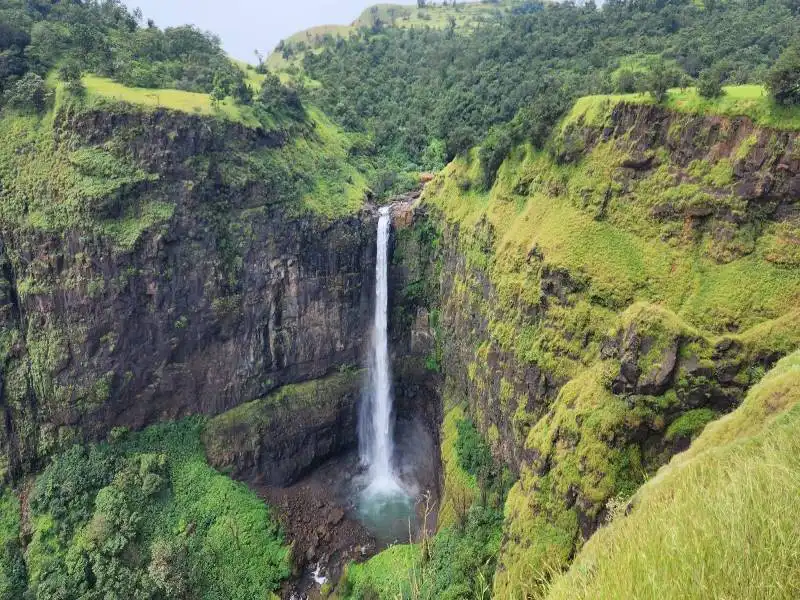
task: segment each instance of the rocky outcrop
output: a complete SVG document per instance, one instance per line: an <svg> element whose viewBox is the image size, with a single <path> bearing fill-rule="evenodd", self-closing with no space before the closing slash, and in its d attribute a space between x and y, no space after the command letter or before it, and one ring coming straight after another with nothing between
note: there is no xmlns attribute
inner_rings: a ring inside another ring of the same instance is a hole
<svg viewBox="0 0 800 600"><path fill-rule="evenodd" d="M244 404L212 419L204 431L203 438L210 464L236 477L257 485L280 487L288 486L326 459L354 447L357 441L357 409L363 382L363 371L346 371L325 378L305 383L286 386L270 396Z"/></svg>
<svg viewBox="0 0 800 600"><path fill-rule="evenodd" d="M279 152L281 136L229 126L196 117L166 113L96 113L58 116L55 143L75 148L116 148L123 160L153 173L148 183L117 192L122 212L113 220L87 214L81 225L57 230L6 225L0 232L0 315L4 424L0 431L0 452L7 458L3 472L13 477L35 469L40 458L74 440L104 437L114 427L138 428L162 420L198 413L215 415L288 384L317 378L360 362L369 325L374 277L377 214L370 211L334 219L302 212L270 182L238 178L234 160L248 152ZM151 219L147 212L153 203L167 208Z"/></svg>

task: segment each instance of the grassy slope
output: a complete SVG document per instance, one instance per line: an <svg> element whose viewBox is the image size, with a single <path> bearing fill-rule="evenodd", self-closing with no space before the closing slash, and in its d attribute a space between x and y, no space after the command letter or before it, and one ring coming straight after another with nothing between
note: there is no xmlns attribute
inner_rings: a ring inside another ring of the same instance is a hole
<svg viewBox="0 0 800 600"><path fill-rule="evenodd" d="M88 75L83 78L89 99L97 98L130 103L140 106L154 108L164 108L193 114L217 116L250 127L259 127L260 123L255 117L249 107L237 105L229 98L221 102L218 106L214 106L209 94L199 93L170 89L159 89L131 88L107 78Z"/></svg>
<svg viewBox="0 0 800 600"><path fill-rule="evenodd" d="M724 95L715 99L701 98L695 88L675 89L669 91L665 105L677 111L693 114L734 117L746 116L759 126L788 130L800 130L800 107L784 107L776 104L771 98L767 90L762 85L742 85L738 86L724 86ZM602 116L608 105L623 102L638 104L654 104L653 98L648 94L625 94L623 95L607 95L589 96L578 100L564 124L568 124L583 116L589 120Z"/></svg>
<svg viewBox="0 0 800 600"><path fill-rule="evenodd" d="M557 165L547 153L518 147L499 171L498 181L490 193L479 190L480 170L475 155L457 160L426 190L425 201L441 210L447 220L461 224L459 240L469 268L484 269L497 290L498 302L485 308L491 343L572 382L564 387L546 419L530 429L525 448L548 463L547 476L538 475L541 464L523 470L522 478L508 496L503 566L495 583L495 593L504 598L523 589L538 594L536 578L566 565L580 532L576 511L564 508L562 499L577 489L591 518L616 495L629 495L641 481L650 459L639 454L637 444L625 442L626 433L644 427L668 437L679 431L698 432L713 415L689 411L673 424L663 418L685 410L673 393L658 398L643 397L632 406L607 391L619 365L600 360L600 341L633 323L653 331L656 339L698 339L690 351L703 358L721 336L740 341L744 357L767 348L787 354L800 344L800 270L789 240L797 238L791 224L758 220L758 227L732 228L723 243L713 233L718 225L693 224L679 215L673 222L652 218L652 208L666 203L684 210L717 202L741 212L748 208L732 194L734 162L746 159L754 142L743 139L729 157L713 156L686 169L670 163L666 149L654 149L662 165L645 177L622 180L620 167L631 151L626 139L602 141L574 164ZM552 303L543 322L533 322L524 315L524 306L539 306L542 268L553 273L565 268L583 287L565 308ZM566 120L562 133L580 118L584 124L602 126L616 98L584 98ZM470 368L470 380L480 386L485 353L480 347ZM470 282L455 280L454 296L469 305ZM758 377L744 372L736 377L744 385ZM493 237L486 238L486 220L493 226ZM519 422L532 421L522 410ZM563 438L556 446L555 431ZM531 258L542 256L543 266Z"/></svg>
<svg viewBox="0 0 800 600"><path fill-rule="evenodd" d="M748 395L741 409L708 426L688 451L677 457L637 494L631 515L618 518L589 541L567 574L556 580L548 596L551 600L584 598L625 599L761 598L782 599L797 598L800 594L800 523L795 516L800 498L800 352L783 359Z"/></svg>
<svg viewBox="0 0 800 600"><path fill-rule="evenodd" d="M450 25L450 18L454 20L457 29L474 27L495 12L506 10L515 4L515 0L502 0L496 3L470 2L461 2L454 6L431 5L421 8L411 5L389 4L378 4L363 11L361 15L350 25L326 25L310 28L294 34L284 41L288 44L305 43L311 51L319 49L327 36L346 38L364 28L371 28L378 20L386 26L401 28L413 28L428 27L442 30ZM278 51L274 51L267 59L268 66L275 70L282 70L292 65L301 66L303 53L299 53L287 60Z"/></svg>
<svg viewBox="0 0 800 600"><path fill-rule="evenodd" d="M650 216L653 206L664 201L680 203L728 201L711 193L731 194L730 183L716 172L732 168L724 159L716 165L696 165L695 181L678 183L668 164L646 179L630 182L630 190L623 196L617 182L618 168L629 155L612 142L602 142L576 165L557 166L546 153L519 147L501 169L496 186L489 193L478 190L478 165L475 159L457 159L426 192L426 200L440 208L447 218L471 229L484 218L494 226L497 238L496 251L490 261L495 283L511 305L530 294L522 266L533 247L538 249L552 268L566 267L572 273L584 273L588 278L595 317L602 321L603 307L623 307L640 300L657 303L680 315L689 325L718 334L735 324L740 331L795 310L800 296L800 272L787 266L792 257L774 257L782 229L768 223L752 245L740 255L722 257L706 232L699 241L686 238ZM579 101L566 123L582 114L589 125L610 105L593 97ZM612 193L605 218L597 219L598 205L609 189ZM476 252L471 260L485 262ZM513 340L518 352L525 345Z"/></svg>

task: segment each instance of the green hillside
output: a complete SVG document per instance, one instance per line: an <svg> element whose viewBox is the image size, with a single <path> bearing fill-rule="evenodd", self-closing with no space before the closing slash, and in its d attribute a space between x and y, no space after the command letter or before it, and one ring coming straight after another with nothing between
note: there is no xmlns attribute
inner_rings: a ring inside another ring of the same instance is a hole
<svg viewBox="0 0 800 600"><path fill-rule="evenodd" d="M348 25L321 25L296 33L282 41L278 48L271 53L267 60L267 64L270 68L280 70L288 68L292 65L300 68L305 53L316 51L331 40L348 38L363 29L376 31L385 27L405 29L410 28L429 28L442 30L450 28L466 34L482 23L498 18L515 5L523 4L522 0L503 0L495 2L465 2L449 5L431 2L423 6L413 6L397 4L377 4L364 10L360 16Z"/></svg>
<svg viewBox="0 0 800 600"><path fill-rule="evenodd" d="M800 424L800 354L796 353L784 359L756 385L736 412L707 426L688 451L676 457L635 495L629 514L618 513L610 524L599 531L579 554L568 573L556 579L546 597L550 599L603 598L681 599L718 597L739 598L795 598L800 592L800 572L796 558L800 548L800 529L788 507L795 505L800 494L798 431Z"/></svg>

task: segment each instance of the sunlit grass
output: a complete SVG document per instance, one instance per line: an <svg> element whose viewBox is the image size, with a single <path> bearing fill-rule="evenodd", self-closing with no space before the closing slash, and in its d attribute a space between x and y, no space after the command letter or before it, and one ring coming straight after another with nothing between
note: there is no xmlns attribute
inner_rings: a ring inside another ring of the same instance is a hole
<svg viewBox="0 0 800 600"><path fill-rule="evenodd" d="M220 117L252 127L258 127L260 124L246 107L242 107L235 104L229 97L215 106L209 94L198 93L172 89L153 89L128 87L110 79L87 74L83 79L89 98L95 98L125 102L141 106L156 108L165 108L193 114L215 116Z"/></svg>
<svg viewBox="0 0 800 600"><path fill-rule="evenodd" d="M665 106L678 111L693 114L735 117L743 116L751 119L757 124L762 126L788 130L800 130L800 107L784 107L775 103L764 86L758 85L724 86L724 93L720 98L710 99L701 97L695 88L675 89L669 90ZM612 108L621 102L640 104L655 104L653 97L647 93L603 95L589 96L579 99L562 124L562 128L582 118L587 125L595 125L609 117Z"/></svg>
<svg viewBox="0 0 800 600"><path fill-rule="evenodd" d="M548 597L553 600L586 598L658 600L716 598L749 600L754 598L789 599L800 597L800 522L796 517L800 502L800 352L780 362L750 393L740 409L707 427L688 452L677 457L640 491L632 513L595 534L577 558L569 572L556 580Z"/></svg>

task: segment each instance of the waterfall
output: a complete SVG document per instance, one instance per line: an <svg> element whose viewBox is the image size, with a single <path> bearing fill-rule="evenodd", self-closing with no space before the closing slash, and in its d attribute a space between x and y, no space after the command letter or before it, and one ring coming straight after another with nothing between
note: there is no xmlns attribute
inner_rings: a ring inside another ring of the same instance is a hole
<svg viewBox="0 0 800 600"><path fill-rule="evenodd" d="M373 494L389 494L400 492L401 488L395 477L392 463L393 445L391 372L390 371L387 327L388 329L388 252L390 225L390 209L385 207L380 209L377 237L376 286L376 299L369 362L369 378L359 417L359 441L361 461L368 467L368 491Z"/></svg>

